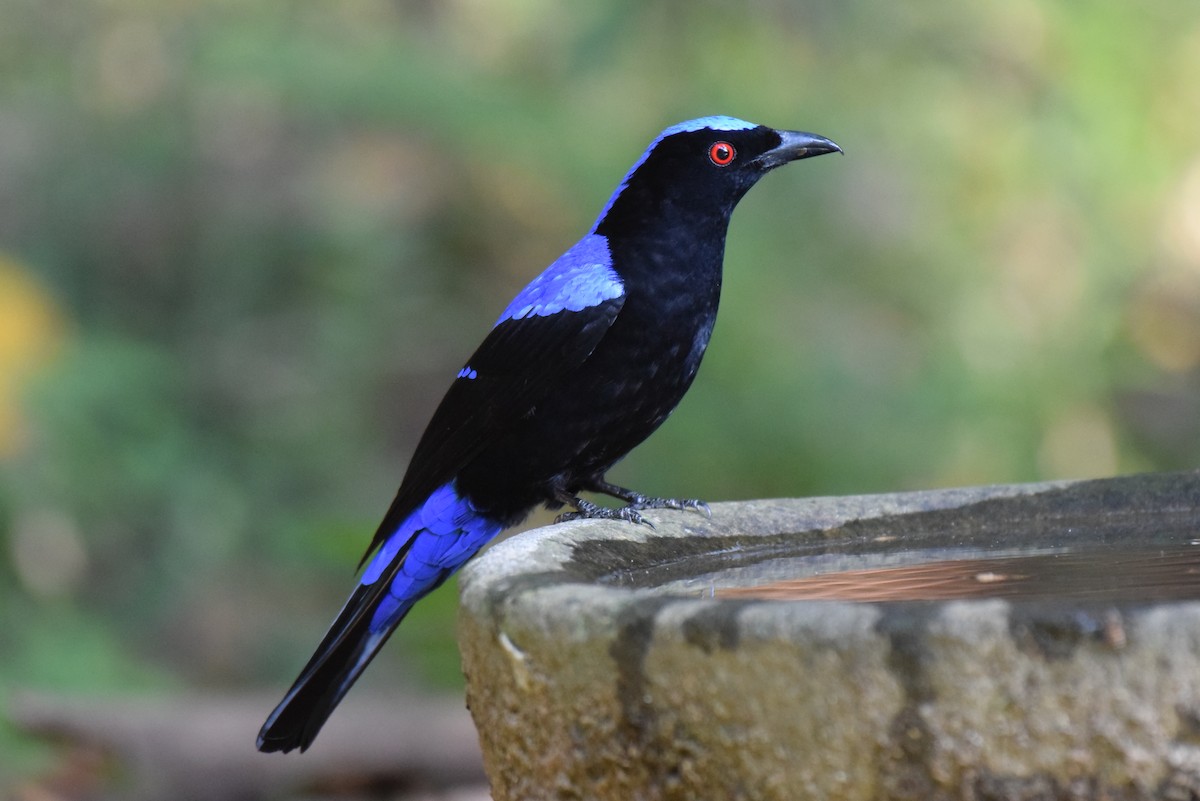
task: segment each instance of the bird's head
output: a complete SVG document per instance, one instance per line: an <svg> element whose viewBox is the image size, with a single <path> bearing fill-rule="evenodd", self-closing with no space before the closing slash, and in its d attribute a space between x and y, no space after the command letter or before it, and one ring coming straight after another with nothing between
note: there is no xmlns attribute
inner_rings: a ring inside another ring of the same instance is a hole
<svg viewBox="0 0 1200 801"><path fill-rule="evenodd" d="M819 135L798 131L778 130L726 116L713 116L686 121L667 128L655 139L627 174L600 215L594 229L598 233L606 233L606 229L653 221L665 215L697 218L728 217L736 203L768 171L790 162L842 150L836 143Z"/></svg>

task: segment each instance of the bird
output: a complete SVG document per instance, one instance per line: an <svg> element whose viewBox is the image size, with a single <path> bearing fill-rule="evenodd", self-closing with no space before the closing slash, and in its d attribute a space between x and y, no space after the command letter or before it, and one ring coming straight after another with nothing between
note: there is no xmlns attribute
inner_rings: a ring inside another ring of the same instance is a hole
<svg viewBox="0 0 1200 801"><path fill-rule="evenodd" d="M651 508L709 512L701 500L649 497L606 481L606 472L666 421L694 380L710 338L718 310L727 230L735 205L764 174L786 163L843 150L828 138L807 132L775 129L729 116L706 116L672 125L656 136L617 186L589 231L516 295L454 378L418 442L398 490L359 565L359 581L307 664L260 730L256 745L261 752L306 750L343 697L416 602L443 583L489 541L542 504L551 509L572 508L558 519L608 519L651 525L642 513ZM580 497L581 493L608 495L625 503L618 507L603 506Z"/></svg>

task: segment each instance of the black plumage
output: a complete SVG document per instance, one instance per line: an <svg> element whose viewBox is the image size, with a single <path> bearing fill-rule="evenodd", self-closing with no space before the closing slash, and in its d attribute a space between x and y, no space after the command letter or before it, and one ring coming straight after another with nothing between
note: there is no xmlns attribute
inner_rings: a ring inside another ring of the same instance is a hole
<svg viewBox="0 0 1200 801"><path fill-rule="evenodd" d="M675 408L696 375L717 315L726 231L735 204L767 171L791 161L840 150L833 142L812 134L775 130L728 117L706 117L666 128L628 173L590 231L515 298L451 386L420 440L399 490L368 548L363 578L306 667L261 730L258 745L263 751L306 749L330 713L414 603L445 580L497 532L522 520L537 504L575 509L564 517L605 517L642 522L639 510L650 508L707 509L700 501L647 498L606 482L605 472L654 431ZM620 509L601 508L578 497L588 491L612 495L628 502Z"/></svg>

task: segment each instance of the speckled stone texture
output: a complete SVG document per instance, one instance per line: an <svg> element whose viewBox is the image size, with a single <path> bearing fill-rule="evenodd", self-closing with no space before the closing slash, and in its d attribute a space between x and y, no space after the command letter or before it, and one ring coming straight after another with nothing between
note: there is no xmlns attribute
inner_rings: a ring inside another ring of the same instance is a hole
<svg viewBox="0 0 1200 801"><path fill-rule="evenodd" d="M715 799L977 801L1088 799L1200 799L1200 601L997 600L869 603L711 598L687 577L713 574L728 563L767 562L779 551L820 556L829 568L853 567L866 551L977 546L1030 549L1047 543L1200 543L1200 471L1093 481L857 497L714 504L712 520L685 511L654 513L655 528L599 521L566 523L521 535L496 546L463 570L460 636L470 699L496 801L540 799Z"/></svg>

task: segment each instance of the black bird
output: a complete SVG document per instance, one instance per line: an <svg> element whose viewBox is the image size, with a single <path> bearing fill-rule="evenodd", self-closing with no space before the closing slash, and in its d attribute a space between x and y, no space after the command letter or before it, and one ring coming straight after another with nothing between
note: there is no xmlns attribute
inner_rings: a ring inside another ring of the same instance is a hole
<svg viewBox="0 0 1200 801"><path fill-rule="evenodd" d="M518 523L537 505L574 508L562 518L613 518L642 524L641 509L708 509L702 501L650 498L606 482L604 473L666 420L693 381L711 334L718 308L727 225L736 203L768 171L789 162L841 150L833 141L809 133L775 130L724 115L682 122L663 131L635 163L606 204L592 229L517 295L453 382L418 444L394 501L380 524L362 562L368 563L359 583L293 686L263 725L256 742L260 751L306 750L341 699L416 601L437 587L500 531ZM603 508L578 497L581 492L605 493L627 503L622 509Z"/></svg>

